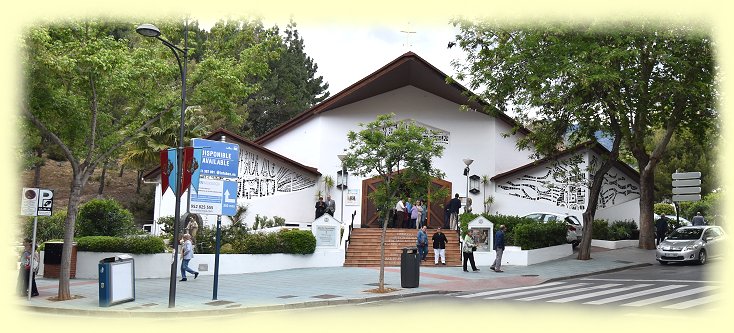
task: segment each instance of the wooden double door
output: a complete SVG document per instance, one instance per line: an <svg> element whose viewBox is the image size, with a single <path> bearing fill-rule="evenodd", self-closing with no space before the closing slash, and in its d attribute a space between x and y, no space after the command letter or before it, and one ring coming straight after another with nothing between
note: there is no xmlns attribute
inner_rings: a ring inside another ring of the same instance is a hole
<svg viewBox="0 0 734 333"><path fill-rule="evenodd" d="M362 181L362 206L361 219L363 227L374 228L382 227L380 216L376 205L369 199L369 195L374 192L377 187L383 180L378 177L367 179ZM449 196L436 202L427 202L427 208L428 214L426 223L429 229L433 229L444 226L445 212L444 207L451 197ZM451 193L451 183L441 179L435 178L431 180L431 185L428 190L429 195L436 191L444 188L448 189L447 193ZM395 204L394 202L390 208L394 208Z"/></svg>

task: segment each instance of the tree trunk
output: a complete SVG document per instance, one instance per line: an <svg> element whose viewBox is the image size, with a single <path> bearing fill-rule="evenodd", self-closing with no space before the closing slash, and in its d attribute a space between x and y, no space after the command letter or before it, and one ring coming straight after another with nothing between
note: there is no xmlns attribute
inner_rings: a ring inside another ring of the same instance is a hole
<svg viewBox="0 0 734 333"><path fill-rule="evenodd" d="M640 199L639 203L640 213L640 235L638 244L639 248L650 250L655 248L654 221L654 213L653 209L654 205L654 167L651 167L652 161L650 161L646 167L640 169L643 171L640 174Z"/></svg>
<svg viewBox="0 0 734 333"><path fill-rule="evenodd" d="M34 188L38 188L40 187L41 175L41 171L43 164L43 162L39 161L37 161L34 167L34 175L33 186ZM37 151L36 149L36 155L39 159L42 158L42 150L38 149Z"/></svg>
<svg viewBox="0 0 734 333"><path fill-rule="evenodd" d="M136 190L136 194L140 194L140 192L142 184L142 180L143 170L138 170L137 173L137 179Z"/></svg>
<svg viewBox="0 0 734 333"><path fill-rule="evenodd" d="M125 164L121 165L120 170L118 176L118 177L122 177L124 172L125 165L123 165Z"/></svg>
<svg viewBox="0 0 734 333"><path fill-rule="evenodd" d="M81 198L81 194L83 187L83 183L79 176L74 175L71 188L67 210L67 216L65 220L65 228L64 239L61 262L61 267L59 279L58 298L59 301L68 300L72 299L69 287L70 283L70 268L73 239L75 231L74 223L78 212L78 208Z"/></svg>
<svg viewBox="0 0 734 333"><path fill-rule="evenodd" d="M108 165L108 163L104 163L103 166L100 178L100 184L98 190L98 196L102 196L104 190L106 178L106 172Z"/></svg>
<svg viewBox="0 0 734 333"><path fill-rule="evenodd" d="M385 292L384 281L385 255L385 245L386 231L390 216L390 209L384 209L385 218L383 219L380 246L380 265L379 282L379 286L378 288L379 292Z"/></svg>

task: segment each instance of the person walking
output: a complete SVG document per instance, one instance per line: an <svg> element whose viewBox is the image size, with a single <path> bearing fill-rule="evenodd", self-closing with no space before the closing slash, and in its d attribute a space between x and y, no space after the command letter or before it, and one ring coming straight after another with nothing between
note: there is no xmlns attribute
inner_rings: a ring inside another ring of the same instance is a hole
<svg viewBox="0 0 734 333"><path fill-rule="evenodd" d="M668 227L668 219L666 215L665 214L661 214L660 218L656 221L655 225L656 229L656 236L657 244L659 245L664 239L667 233Z"/></svg>
<svg viewBox="0 0 734 333"><path fill-rule="evenodd" d="M470 263L473 271L477 271L481 270L476 267L473 253L476 249L476 245L473 239L471 230L469 230L465 236L463 242L462 246L463 258L464 256L463 263L463 271L468 273L467 266L467 259Z"/></svg>
<svg viewBox="0 0 734 333"><path fill-rule="evenodd" d="M323 200L323 197L319 197L318 200L315 205L315 218L317 219L323 215L326 211L326 204Z"/></svg>
<svg viewBox="0 0 734 333"><path fill-rule="evenodd" d="M327 196L325 203L326 204L325 213L330 214L333 218L335 211L335 201L330 197L332 196L328 195Z"/></svg>
<svg viewBox="0 0 734 333"><path fill-rule="evenodd" d="M447 241L447 237L443 233L440 227L439 227L432 237L434 253L434 265L438 265L440 260L442 265L446 265L445 249Z"/></svg>
<svg viewBox="0 0 734 333"><path fill-rule="evenodd" d="M696 216L694 216L692 220L692 224L695 226L702 226L706 224L705 221L704 217L700 214L702 213L697 211Z"/></svg>
<svg viewBox="0 0 734 333"><path fill-rule="evenodd" d="M182 261L181 262L181 267L180 267L182 279L181 278L180 282L187 281L186 272L188 272L194 275L194 279L198 278L199 273L188 267L189 261L193 258L194 254L193 247L191 241L191 235L187 234L183 234L183 242L181 256Z"/></svg>
<svg viewBox="0 0 734 333"><path fill-rule="evenodd" d="M426 230L426 226L422 226L422 228L418 231L416 244L418 248L421 259L419 260L423 261L426 260L428 248L427 242L428 240Z"/></svg>
<svg viewBox="0 0 734 333"><path fill-rule="evenodd" d="M21 255L17 287L18 294L21 296L27 296L28 292L30 291L32 296L38 296L39 294L36 283L35 277L38 271L40 256L36 251L32 250L32 241L29 239L24 239L24 251ZM28 283L31 277L31 287L29 291ZM33 258L33 263L31 263L31 255Z"/></svg>
<svg viewBox="0 0 734 333"><path fill-rule="evenodd" d="M459 195L460 194L456 193L454 198L450 200L449 204L450 218L450 229L453 230L458 230L458 214L461 207L461 200L459 199Z"/></svg>
<svg viewBox="0 0 734 333"><path fill-rule="evenodd" d="M502 258L503 252L505 248L505 232L506 228L505 225L500 225L499 230L495 234L494 245L494 249L496 253L496 258L494 262L489 268L496 272L505 272L501 268Z"/></svg>

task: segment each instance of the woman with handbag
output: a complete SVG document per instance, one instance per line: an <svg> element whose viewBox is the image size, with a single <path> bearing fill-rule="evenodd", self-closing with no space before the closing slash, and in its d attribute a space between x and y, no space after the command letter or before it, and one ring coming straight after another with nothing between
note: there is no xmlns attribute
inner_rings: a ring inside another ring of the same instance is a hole
<svg viewBox="0 0 734 333"><path fill-rule="evenodd" d="M473 271L477 271L481 270L476 267L473 252L476 251L476 245L473 239L472 234L472 230L468 231L463 240L462 250L464 258L463 261L463 271L468 272L467 267L467 260L469 260Z"/></svg>

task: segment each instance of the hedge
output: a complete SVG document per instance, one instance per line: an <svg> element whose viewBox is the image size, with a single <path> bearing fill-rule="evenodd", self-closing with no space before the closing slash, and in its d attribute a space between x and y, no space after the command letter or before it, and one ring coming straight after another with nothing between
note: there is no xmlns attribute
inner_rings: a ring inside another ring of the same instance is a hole
<svg viewBox="0 0 734 333"><path fill-rule="evenodd" d="M118 252L136 254L148 254L163 253L166 249L162 238L153 236L135 237L130 237L94 236L87 236L85 237L80 237L76 239L77 247L77 251L102 252Z"/></svg>
<svg viewBox="0 0 734 333"><path fill-rule="evenodd" d="M558 222L540 223L536 222L534 223L521 223L514 226L513 234L514 234L515 245L520 247L524 250L528 250L566 244L567 242L567 227L565 222Z"/></svg>
<svg viewBox="0 0 734 333"><path fill-rule="evenodd" d="M609 240L613 241L620 240L630 240L639 239L639 230L636 223L632 220L614 221L611 225L605 220L594 220L593 222L592 239Z"/></svg>

